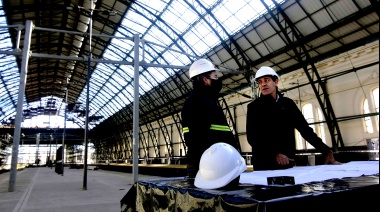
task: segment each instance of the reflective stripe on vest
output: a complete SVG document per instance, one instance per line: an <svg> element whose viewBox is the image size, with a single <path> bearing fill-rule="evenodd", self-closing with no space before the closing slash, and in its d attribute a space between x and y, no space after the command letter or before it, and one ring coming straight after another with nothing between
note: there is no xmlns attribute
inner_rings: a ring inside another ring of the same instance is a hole
<svg viewBox="0 0 380 212"><path fill-rule="evenodd" d="M229 126L221 125L216 125L212 124L210 128L211 130L224 131L230 131L230 130ZM185 133L189 132L189 128L188 127L184 127L183 129L183 133Z"/></svg>
<svg viewBox="0 0 380 212"><path fill-rule="evenodd" d="M226 131L230 131L230 130L229 126L223 125L214 125L212 124L210 128L211 130Z"/></svg>

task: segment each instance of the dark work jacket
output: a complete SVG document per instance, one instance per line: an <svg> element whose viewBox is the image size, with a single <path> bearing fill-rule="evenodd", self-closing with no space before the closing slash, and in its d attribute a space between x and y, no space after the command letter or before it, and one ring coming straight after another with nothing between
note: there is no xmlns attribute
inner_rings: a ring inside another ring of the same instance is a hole
<svg viewBox="0 0 380 212"><path fill-rule="evenodd" d="M192 169L196 172L199 168L200 159L204 151L214 144L220 142L224 142L229 144L236 148L236 142L234 136L229 127L225 116L222 109L217 102L217 96L210 93L209 89L201 87L202 88L195 88L186 100L181 113L183 133L185 142L187 147L187 165L188 169Z"/></svg>
<svg viewBox="0 0 380 212"><path fill-rule="evenodd" d="M277 102L270 95L262 96L247 105L247 120L246 125L247 139L252 148L252 163L254 170L271 170L289 168L293 166L293 163L286 166L277 165L276 160L276 155L279 153L286 155L288 158L295 159L296 146L295 135L295 129L297 129L305 140L309 142L317 150L326 155L331 149L322 141L308 124L303 115L291 98L280 96Z"/></svg>

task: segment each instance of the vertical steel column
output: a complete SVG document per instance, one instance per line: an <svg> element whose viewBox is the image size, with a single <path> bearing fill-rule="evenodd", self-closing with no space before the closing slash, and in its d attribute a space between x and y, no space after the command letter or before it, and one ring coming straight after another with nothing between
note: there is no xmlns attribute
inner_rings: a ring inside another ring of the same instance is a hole
<svg viewBox="0 0 380 212"><path fill-rule="evenodd" d="M139 47L140 39L138 34L137 33L134 37L134 93L133 114L133 183L137 182L138 178L138 164L139 160L138 156L139 140Z"/></svg>
<svg viewBox="0 0 380 212"><path fill-rule="evenodd" d="M91 0L89 14L90 12L89 23L89 40L88 45L89 45L88 49L89 53L88 58L87 82L86 106L86 110L85 131L84 152L84 164L83 185L83 190L87 190L87 161L88 147L89 123L89 96L90 88L89 90L90 85L91 65L91 56L92 58L91 52L92 28L92 24L93 4L93 0Z"/></svg>
<svg viewBox="0 0 380 212"><path fill-rule="evenodd" d="M64 126L62 138L62 168L61 166L62 170L62 177L64 174L64 153L65 147L64 149L65 143L65 138L66 124L68 105L68 84L69 80L67 77L66 90L65 103L66 103L65 107L64 116Z"/></svg>
<svg viewBox="0 0 380 212"><path fill-rule="evenodd" d="M37 160L38 160L39 151L40 137L40 133L37 133L36 136L36 155L35 159L36 157L35 161L37 161L36 164L38 165L39 164Z"/></svg>
<svg viewBox="0 0 380 212"><path fill-rule="evenodd" d="M51 148L53 137L52 133L50 136L50 142L49 153L48 162L51 169L52 169L52 165L51 160L52 156L51 158Z"/></svg>
<svg viewBox="0 0 380 212"><path fill-rule="evenodd" d="M23 106L23 102L25 90L28 62L30 54L30 44L31 36L33 25L32 21L28 20L26 22L26 26L24 40L24 44L22 54L22 58L20 74L20 81L17 106L15 121L15 126L12 153L11 167L10 174L8 191L13 193L15 186L17 169L19 144L21 131L22 114Z"/></svg>

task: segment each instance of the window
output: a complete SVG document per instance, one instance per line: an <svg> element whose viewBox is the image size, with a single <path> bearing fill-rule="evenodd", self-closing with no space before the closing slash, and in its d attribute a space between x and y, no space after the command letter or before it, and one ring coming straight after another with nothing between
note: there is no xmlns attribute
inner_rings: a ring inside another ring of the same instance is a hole
<svg viewBox="0 0 380 212"><path fill-rule="evenodd" d="M379 112L379 88L375 88L374 90L373 88L372 95L374 100L375 110L378 114ZM377 122L378 123L379 123L379 115L376 116ZM378 124L376 125L378 126ZM379 130L378 128L377 130Z"/></svg>
<svg viewBox="0 0 380 212"><path fill-rule="evenodd" d="M313 108L313 104L309 103L302 106L302 112L307 122L309 123L322 122L316 125L314 124L310 125L310 126L323 141L325 144L325 133L324 129L323 116L322 112L318 107L315 111ZM314 149L314 147L307 142L301 135L297 130L296 133L296 140L297 144L296 145L298 150L305 149Z"/></svg>
<svg viewBox="0 0 380 212"><path fill-rule="evenodd" d="M324 121L323 114L320 108L317 109L318 116L318 120L320 123L318 125L318 134L324 143L326 143L325 136L326 138L324 126L324 122L322 121Z"/></svg>
<svg viewBox="0 0 380 212"><path fill-rule="evenodd" d="M378 87L374 89L373 89L371 93L371 97L373 98L369 99L365 98L363 104L363 114L378 113L379 111L379 89ZM375 116L365 116L364 121L365 131L368 133L373 133L374 131L373 123L378 123L376 124L377 128L377 132L378 131L379 115ZM370 101L368 100L372 100L374 102L373 103ZM372 111L371 108L374 108Z"/></svg>
<svg viewBox="0 0 380 212"><path fill-rule="evenodd" d="M364 120L366 132L369 133L373 133L373 128L371 120L371 117L369 116L365 116ZM369 100L365 99L363 105L363 114L367 114L371 112L370 111L368 101Z"/></svg>

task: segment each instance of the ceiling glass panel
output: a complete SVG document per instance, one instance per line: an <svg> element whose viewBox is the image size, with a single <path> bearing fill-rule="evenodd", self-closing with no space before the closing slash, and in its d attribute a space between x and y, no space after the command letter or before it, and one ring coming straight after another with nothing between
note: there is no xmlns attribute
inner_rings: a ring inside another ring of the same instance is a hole
<svg viewBox="0 0 380 212"><path fill-rule="evenodd" d="M176 30L177 33L182 34L182 32L188 28L190 23L194 22L198 17L198 15L188 7L188 5L182 1L174 1L170 6L167 11L162 16L163 21Z"/></svg>

